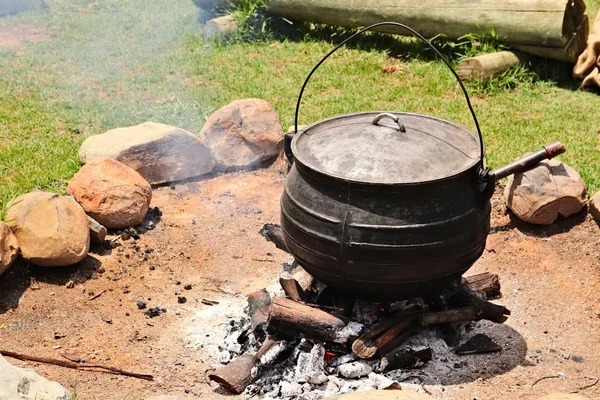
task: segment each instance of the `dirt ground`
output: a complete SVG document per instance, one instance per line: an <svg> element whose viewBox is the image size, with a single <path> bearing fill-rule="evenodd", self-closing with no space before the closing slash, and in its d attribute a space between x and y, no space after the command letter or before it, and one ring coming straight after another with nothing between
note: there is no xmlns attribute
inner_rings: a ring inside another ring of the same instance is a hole
<svg viewBox="0 0 600 400"><path fill-rule="evenodd" d="M278 221L279 201L284 177L276 167L255 172L226 174L200 181L155 189L152 204L163 212L160 221L139 239L119 240L121 246L109 250L96 247L84 262L71 268L44 269L29 267L21 263L0 277L0 349L62 359L62 354L156 376L153 382L98 372L75 370L8 359L16 365L33 367L37 372L70 388L76 387L79 399L142 399L152 395L169 394L206 399L225 397L223 393L205 379L205 370L216 365L217 348L228 316L211 310L201 299L242 304L246 294L273 284L288 256L263 239L257 232L263 223ZM439 399L524 399L554 391L577 392L593 399L600 398L600 271L599 264L600 230L590 217L582 213L549 228L532 227L516 222L507 214L501 196L494 198L492 228L487 251L468 274L489 271L500 275L503 297L497 301L513 312L506 324L521 336L528 349L517 366L500 374L452 385L432 384L425 387ZM165 308L167 312L151 319L136 304L142 298L149 307ZM198 332L207 339L199 344L193 333ZM177 302L182 295L186 303Z"/></svg>
<svg viewBox="0 0 600 400"><path fill-rule="evenodd" d="M0 25L0 47L13 48L20 48L28 42L35 42L49 40L50 36L46 27L28 25L10 26L4 26Z"/></svg>

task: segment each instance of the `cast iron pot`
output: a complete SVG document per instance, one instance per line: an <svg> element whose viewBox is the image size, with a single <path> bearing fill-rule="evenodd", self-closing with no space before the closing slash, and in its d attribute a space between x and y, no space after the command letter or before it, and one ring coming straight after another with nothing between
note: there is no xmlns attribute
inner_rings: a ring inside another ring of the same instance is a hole
<svg viewBox="0 0 600 400"><path fill-rule="evenodd" d="M565 151L563 144L555 143L517 162L496 171L490 171L485 167L482 135L466 89L448 62L437 49L413 29L401 23L387 22L372 25L349 37L324 57L308 75L300 92L296 108L295 134L286 137L285 151L292 164L281 200L281 223L286 244L297 261L317 279L334 289L357 297L385 300L403 299L438 293L468 270L483 252L490 225L491 199L496 180L515 172L529 169L544 159L553 157ZM407 29L430 46L451 70L462 89L477 129L477 135L465 127L450 121L425 115L402 112L363 112L338 116L317 122L298 132L298 114L304 89L316 69L334 52L354 37L379 25L395 25Z"/></svg>

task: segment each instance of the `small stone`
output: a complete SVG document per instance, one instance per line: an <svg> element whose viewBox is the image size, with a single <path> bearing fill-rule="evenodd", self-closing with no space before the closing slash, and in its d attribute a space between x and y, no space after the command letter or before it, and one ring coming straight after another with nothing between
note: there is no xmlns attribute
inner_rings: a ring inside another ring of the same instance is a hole
<svg viewBox="0 0 600 400"><path fill-rule="evenodd" d="M137 308L141 310L146 308L147 306L147 304L145 300L141 299L139 300L137 300Z"/></svg>
<svg viewBox="0 0 600 400"><path fill-rule="evenodd" d="M183 296L178 296L178 302L179 304L183 304L187 302L187 298Z"/></svg>
<svg viewBox="0 0 600 400"><path fill-rule="evenodd" d="M144 312L144 314L150 318L154 318L160 316L161 314L166 312L166 309L164 308L157 307L153 307Z"/></svg>
<svg viewBox="0 0 600 400"><path fill-rule="evenodd" d="M580 211L585 205L586 186L583 180L574 169L555 159L540 162L536 167L528 171L510 176L504 194L508 207L517 217L526 222L534 224L545 225L551 224L560 216L567 217Z"/></svg>
<svg viewBox="0 0 600 400"><path fill-rule="evenodd" d="M65 337L65 335L59 332L54 332L54 339L56 339L57 340Z"/></svg>
<svg viewBox="0 0 600 400"><path fill-rule="evenodd" d="M185 290L190 290L192 289L192 285L190 284L186 284L184 287Z"/></svg>
<svg viewBox="0 0 600 400"><path fill-rule="evenodd" d="M219 353L218 360L221 364L228 364L231 360L231 355L229 351L225 350Z"/></svg>
<svg viewBox="0 0 600 400"><path fill-rule="evenodd" d="M97 271L100 274L104 274L106 271L104 267L99 267Z"/></svg>
<svg viewBox="0 0 600 400"><path fill-rule="evenodd" d="M181 283L181 281L179 280L175 280L172 282L176 285L180 285Z"/></svg>

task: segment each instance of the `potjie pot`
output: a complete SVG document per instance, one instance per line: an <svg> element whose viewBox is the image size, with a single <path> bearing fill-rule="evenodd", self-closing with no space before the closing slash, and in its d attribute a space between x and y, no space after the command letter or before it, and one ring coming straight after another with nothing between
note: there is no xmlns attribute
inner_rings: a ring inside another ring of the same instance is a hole
<svg viewBox="0 0 600 400"><path fill-rule="evenodd" d="M296 109L296 133L286 137L285 151L292 164L281 200L281 224L286 244L297 261L314 277L334 289L358 297L385 300L403 299L438 293L468 270L483 252L490 227L491 199L496 180L515 172L529 169L544 159L554 157L564 151L564 146L557 143L499 170L490 171L485 167L482 135L466 89L448 62L436 48L414 30L400 23L388 22L370 26L351 36L326 55L309 74L300 92ZM452 71L464 94L478 134L456 123L431 116L404 112L362 112L338 116L317 122L298 132L298 114L304 89L316 69L341 46L361 33L384 24L403 27L428 44Z"/></svg>

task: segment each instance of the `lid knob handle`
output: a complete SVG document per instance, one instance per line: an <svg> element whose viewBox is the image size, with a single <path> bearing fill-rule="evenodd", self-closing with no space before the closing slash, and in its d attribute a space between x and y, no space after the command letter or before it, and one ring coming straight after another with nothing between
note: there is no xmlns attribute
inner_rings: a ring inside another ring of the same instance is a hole
<svg viewBox="0 0 600 400"><path fill-rule="evenodd" d="M390 113L383 113L379 114L373 119L372 124L374 125L378 125L378 123L381 119L385 118L389 118L393 120L398 126L398 130L402 132L406 132L406 128L404 124L401 122L399 117Z"/></svg>

